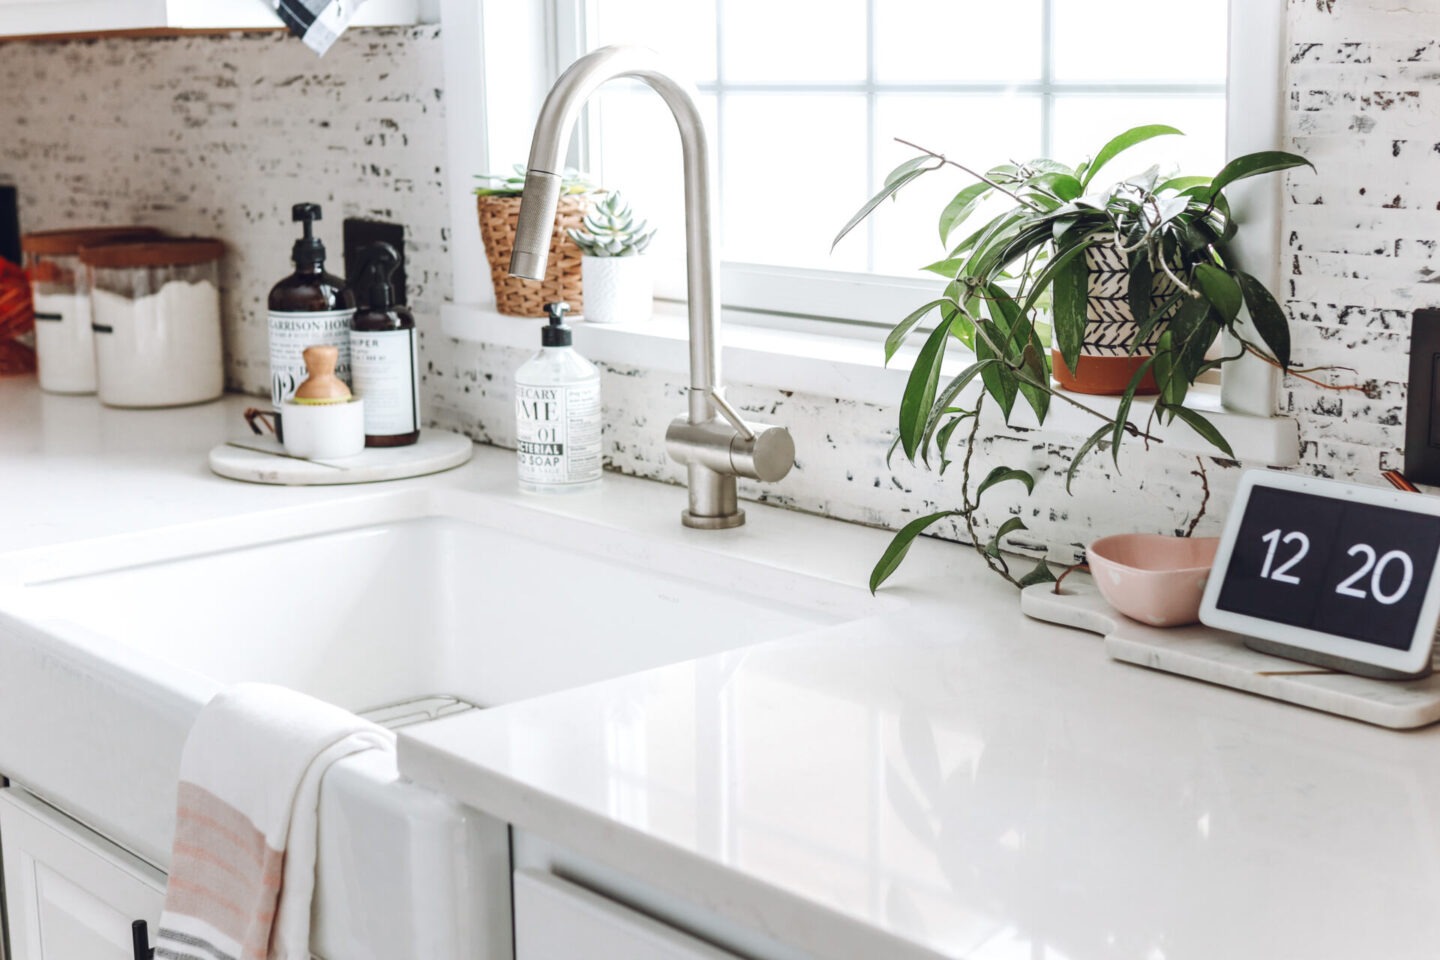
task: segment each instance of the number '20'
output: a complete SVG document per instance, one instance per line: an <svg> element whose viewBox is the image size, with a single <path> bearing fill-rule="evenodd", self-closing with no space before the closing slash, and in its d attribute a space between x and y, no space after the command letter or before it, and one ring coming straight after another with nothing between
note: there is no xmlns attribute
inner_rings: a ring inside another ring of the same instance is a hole
<svg viewBox="0 0 1440 960"><path fill-rule="evenodd" d="M1348 548L1347 557L1363 557L1361 566L1335 587L1335 593L1363 600L1372 595L1380 604L1394 605L1407 594L1413 582L1414 570L1410 556L1402 550L1392 550L1380 556L1371 545L1360 543ZM1284 533L1277 527L1261 538L1268 546L1260 577L1287 584L1300 584L1300 578L1288 572L1303 560L1310 550L1310 538L1300 530ZM1382 585L1386 570L1393 563L1400 564L1401 578L1398 588L1387 592ZM1288 546L1294 544L1296 548L1293 554L1275 567L1276 553L1282 543ZM1369 574L1369 595L1363 586L1355 586Z"/></svg>

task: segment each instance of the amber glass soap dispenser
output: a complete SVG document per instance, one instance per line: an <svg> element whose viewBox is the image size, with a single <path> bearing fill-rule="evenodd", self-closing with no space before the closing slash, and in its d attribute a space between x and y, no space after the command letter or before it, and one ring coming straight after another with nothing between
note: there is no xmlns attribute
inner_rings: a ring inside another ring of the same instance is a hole
<svg viewBox="0 0 1440 960"><path fill-rule="evenodd" d="M397 303L391 279L400 261L397 251L387 243L379 242L368 245L360 253L361 272L360 293L364 306L355 312L350 331L352 383L355 394L364 400L365 440L366 447L394 447L417 443L420 433L418 349L415 320L409 309Z"/></svg>
<svg viewBox="0 0 1440 960"><path fill-rule="evenodd" d="M292 207L292 219L303 224L303 235L293 246L294 273L277 283L269 294L269 343L273 406L278 413L308 375L302 354L306 348L319 345L334 346L338 352L336 375L348 383L350 379L350 329L355 310L355 299L343 280L324 271L326 251L323 243L314 236L314 223L321 219L321 206L303 202Z"/></svg>

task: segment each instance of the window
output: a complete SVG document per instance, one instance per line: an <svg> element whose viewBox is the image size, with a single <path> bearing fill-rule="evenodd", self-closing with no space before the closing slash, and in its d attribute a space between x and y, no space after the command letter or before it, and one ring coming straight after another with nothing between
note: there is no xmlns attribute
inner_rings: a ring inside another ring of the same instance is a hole
<svg viewBox="0 0 1440 960"><path fill-rule="evenodd" d="M832 236L893 166L916 152L893 141L900 136L980 167L1046 155L1076 162L1123 128L1142 122L1171 122L1189 135L1147 144L1126 157L1132 173L1162 159L1175 158L1188 173L1218 170L1225 155L1226 1L1200 0L1181 6L1136 0L829 0L559 0L559 33L576 47L557 51L562 65L585 50L611 43L638 43L657 48L691 71L707 108L716 154L726 304L889 324L916 303L916 288L931 283L919 268L944 256L935 223L947 199L970 181L955 170L921 179L830 253ZM614 83L597 94L579 159L607 186L621 189L661 231L654 248L662 269L662 295L683 296L683 227L678 136L661 101L642 86ZM894 289L893 310L874 312L878 299L854 297L856 281ZM795 294L777 297L777 277Z"/></svg>

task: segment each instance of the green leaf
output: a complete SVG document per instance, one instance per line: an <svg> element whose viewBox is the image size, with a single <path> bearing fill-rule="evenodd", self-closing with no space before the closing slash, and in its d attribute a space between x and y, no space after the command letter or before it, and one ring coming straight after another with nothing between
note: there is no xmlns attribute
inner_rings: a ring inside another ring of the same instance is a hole
<svg viewBox="0 0 1440 960"><path fill-rule="evenodd" d="M928 454L931 439L947 410L951 408L957 396L976 376L982 373L985 367L997 361L987 359L978 361L968 366L958 375L951 380L937 398L932 408L921 445L922 457L927 466L929 465Z"/></svg>
<svg viewBox="0 0 1440 960"><path fill-rule="evenodd" d="M1181 404L1188 389L1188 385L1178 368L1176 351L1174 345L1174 333L1167 329L1158 339L1153 358L1153 368L1162 403Z"/></svg>
<svg viewBox="0 0 1440 960"><path fill-rule="evenodd" d="M919 170L927 164L935 159L929 155L921 155L903 162L889 172L884 180L883 185L889 187L898 183L910 174Z"/></svg>
<svg viewBox="0 0 1440 960"><path fill-rule="evenodd" d="M880 192L868 200L837 234L832 243L832 251L845 236L859 224L886 199L893 196L903 187L914 179L936 168L933 166L918 166L907 171L892 182L888 180ZM934 158L914 158L921 161Z"/></svg>
<svg viewBox="0 0 1440 960"><path fill-rule="evenodd" d="M967 187L956 194L942 212L939 221L939 232L942 245L948 245L950 233L972 214L982 198L991 188L987 183L980 182Z"/></svg>
<svg viewBox="0 0 1440 960"><path fill-rule="evenodd" d="M1055 342L1066 366L1072 373L1076 370L1084 337L1086 323L1089 274L1084 257L1071 256L1058 257L1050 266L1056 268L1053 274L1053 315Z"/></svg>
<svg viewBox="0 0 1440 960"><path fill-rule="evenodd" d="M1113 461L1118 469L1118 457L1135 394L1141 382L1154 364L1154 356L1146 359L1136 370L1121 397L1111 430L1112 454Z"/></svg>
<svg viewBox="0 0 1440 960"><path fill-rule="evenodd" d="M1046 191L1062 201L1070 201L1080 196L1083 192L1082 184L1076 177L1068 173L1056 172L1038 174L1030 180L1030 184Z"/></svg>
<svg viewBox="0 0 1440 960"><path fill-rule="evenodd" d="M998 556L1001 550L1001 544L1002 538L1015 531L1028 529L1022 520L1018 517L1009 517L998 529L985 548L985 552L992 557Z"/></svg>
<svg viewBox="0 0 1440 960"><path fill-rule="evenodd" d="M949 324L940 324L929 336L919 352L903 393L899 413L899 428L902 447L908 460L913 462L925 432L927 421L935 399L940 372L949 335Z"/></svg>
<svg viewBox="0 0 1440 960"><path fill-rule="evenodd" d="M1026 574L1017 581L1022 588L1042 583L1051 583L1056 582L1056 578L1043 557L1030 572Z"/></svg>
<svg viewBox="0 0 1440 960"><path fill-rule="evenodd" d="M1159 193L1166 190L1175 190L1183 192L1199 187L1209 187L1212 178L1204 176L1179 176L1162 182L1155 188L1155 192Z"/></svg>
<svg viewBox="0 0 1440 960"><path fill-rule="evenodd" d="M1231 183L1251 177L1280 171L1299 166L1310 166L1313 170L1313 164L1303 157L1283 151L1263 151L1242 156L1230 161L1213 179L1207 195L1213 198Z"/></svg>
<svg viewBox="0 0 1440 960"><path fill-rule="evenodd" d="M1134 127L1118 135L1105 144L1085 170L1081 180L1082 188L1088 186L1100 169L1116 156L1126 150L1142 142L1162 135L1181 135L1181 130L1165 125L1154 124Z"/></svg>
<svg viewBox="0 0 1440 960"><path fill-rule="evenodd" d="M869 587L872 594L898 569L916 538L927 528L939 520L951 516L960 515L962 511L949 510L933 513L913 520L898 531L871 572L869 580Z"/></svg>
<svg viewBox="0 0 1440 960"><path fill-rule="evenodd" d="M885 360L887 365L914 327L927 315L936 308L953 301L944 298L940 298L926 303L908 315L895 326L887 336L885 342Z"/></svg>
<svg viewBox="0 0 1440 960"><path fill-rule="evenodd" d="M920 268L926 271L934 273L948 279L953 279L958 275L965 262L965 257L943 259Z"/></svg>
<svg viewBox="0 0 1440 960"><path fill-rule="evenodd" d="M892 469L893 454L899 448L901 439L897 432L887 451L885 461L887 469Z"/></svg>
<svg viewBox="0 0 1440 960"><path fill-rule="evenodd" d="M1203 295L1221 316L1226 324L1233 322L1238 315L1242 302L1241 286L1233 276L1221 268L1209 263L1199 263L1195 267L1193 276Z"/></svg>
<svg viewBox="0 0 1440 960"><path fill-rule="evenodd" d="M1213 424L1201 414L1183 406L1166 404L1164 409L1173 416L1182 420L1204 439L1223 452L1227 457L1234 459L1234 454L1228 442Z"/></svg>
<svg viewBox="0 0 1440 960"><path fill-rule="evenodd" d="M1131 346L1132 352L1148 333L1147 328L1152 327L1151 319L1153 287L1153 274L1148 249L1141 248L1130 255L1130 266L1127 296L1132 315L1138 326L1136 336Z"/></svg>
<svg viewBox="0 0 1440 960"><path fill-rule="evenodd" d="M958 426L966 420L976 415L974 411L962 411L941 427L937 433L935 443L941 458L940 474L943 475L949 463L947 459L948 448L954 433Z"/></svg>
<svg viewBox="0 0 1440 960"><path fill-rule="evenodd" d="M997 466L980 482L975 495L975 503L979 503L981 497L987 489L1004 482L1013 481L1021 482L1026 488L1028 494L1033 492L1035 481L1033 475L1026 471L1004 466Z"/></svg>
<svg viewBox="0 0 1440 960"><path fill-rule="evenodd" d="M1187 386L1193 383L1204 360L1204 356L1218 331L1217 326L1208 322L1213 315L1209 302L1202 297L1186 297L1171 322L1170 328L1175 348L1174 360L1179 376Z"/></svg>
<svg viewBox="0 0 1440 960"><path fill-rule="evenodd" d="M1282 368L1288 369L1291 349L1290 334L1286 317L1282 309L1262 282L1251 275L1237 271L1237 276L1252 323Z"/></svg>
<svg viewBox="0 0 1440 960"><path fill-rule="evenodd" d="M1078 449L1072 459L1066 475L1066 493L1071 494L1071 485L1081 463L1096 445L1108 435L1111 429L1108 423L1098 428L1090 436Z"/></svg>

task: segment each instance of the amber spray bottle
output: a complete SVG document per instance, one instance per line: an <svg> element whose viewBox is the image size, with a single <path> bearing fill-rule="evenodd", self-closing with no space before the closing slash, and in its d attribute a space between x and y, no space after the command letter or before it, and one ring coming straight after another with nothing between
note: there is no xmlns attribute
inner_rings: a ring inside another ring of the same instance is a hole
<svg viewBox="0 0 1440 960"><path fill-rule="evenodd" d="M417 443L420 432L419 382L417 334L414 316L407 307L397 304L391 279L400 261L397 251L387 243L379 242L368 245L360 253L360 295L365 305L356 312L351 323L350 338L352 385L355 395L364 400L366 447L395 447Z"/></svg>

